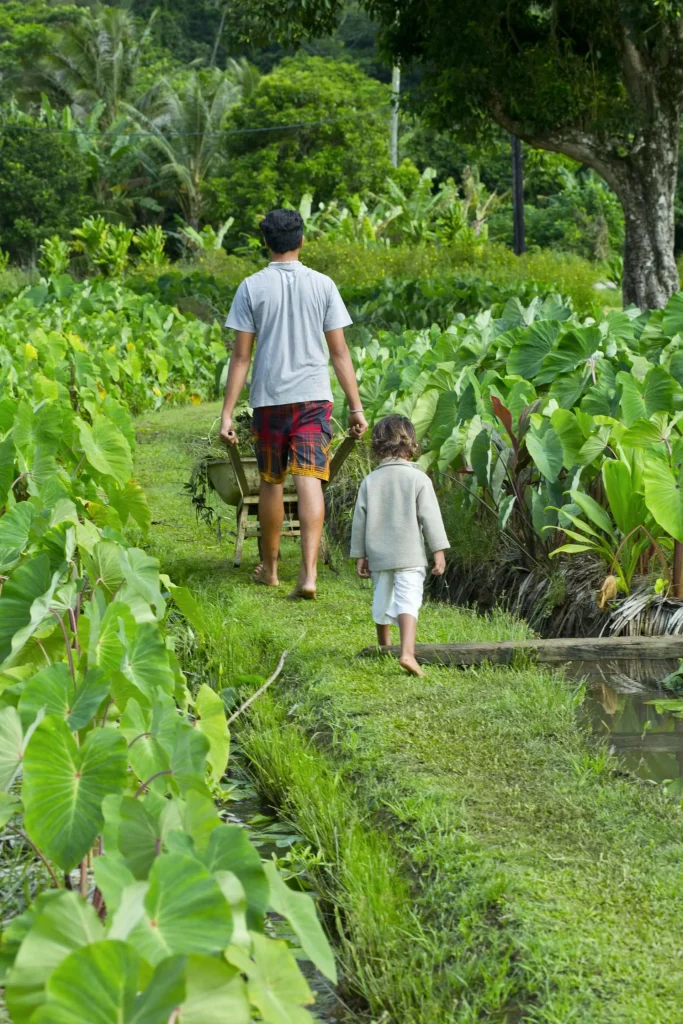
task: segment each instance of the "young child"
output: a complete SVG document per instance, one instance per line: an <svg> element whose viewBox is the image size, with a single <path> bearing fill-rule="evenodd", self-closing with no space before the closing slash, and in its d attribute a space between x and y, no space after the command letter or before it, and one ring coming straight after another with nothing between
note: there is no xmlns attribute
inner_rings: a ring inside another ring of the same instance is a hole
<svg viewBox="0 0 683 1024"><path fill-rule="evenodd" d="M373 580L373 618L376 624L379 646L390 645L390 625L399 625L401 645L400 665L412 675L425 675L415 659L415 642L418 612L422 604L424 583L428 562L424 542L433 554L432 575L442 575L445 569L444 551L449 545L432 482L411 460L417 454L418 444L414 428L409 419L399 415L390 415L377 423L372 432L372 451L380 461L379 467L365 478L360 487L354 514L350 556L355 558L358 576Z"/></svg>

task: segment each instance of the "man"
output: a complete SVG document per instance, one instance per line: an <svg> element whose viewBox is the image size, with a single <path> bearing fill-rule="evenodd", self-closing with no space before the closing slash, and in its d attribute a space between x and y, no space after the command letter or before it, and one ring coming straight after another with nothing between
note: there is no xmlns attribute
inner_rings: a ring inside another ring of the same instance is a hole
<svg viewBox="0 0 683 1024"><path fill-rule="evenodd" d="M255 582L277 587L280 534L284 515L283 484L287 471L294 475L301 528L302 562L296 587L290 597L315 599L318 554L324 521L322 482L329 478L329 454L332 436L330 421L333 403L329 377L329 360L348 402L350 433L359 439L367 430L354 370L342 329L352 322L332 279L304 266L298 259L303 242L303 220L298 212L281 209L270 212L259 225L271 258L268 267L244 280L237 290L225 325L237 331L227 378L220 435L227 444L237 444L232 415L248 375L254 342L257 338L250 390L250 405L253 410L253 432L261 480L259 508L262 560L254 574Z"/></svg>

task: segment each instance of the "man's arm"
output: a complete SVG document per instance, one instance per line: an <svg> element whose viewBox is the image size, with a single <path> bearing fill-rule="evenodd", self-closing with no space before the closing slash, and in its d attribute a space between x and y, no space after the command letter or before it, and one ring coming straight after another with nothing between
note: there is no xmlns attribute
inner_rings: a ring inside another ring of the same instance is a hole
<svg viewBox="0 0 683 1024"><path fill-rule="evenodd" d="M354 368L342 327L325 332L325 336L336 377L346 397L350 411L348 423L351 435L359 439L369 428L363 412Z"/></svg>
<svg viewBox="0 0 683 1024"><path fill-rule="evenodd" d="M251 361L255 333L237 330L228 371L221 421L220 438L227 444L237 444L237 436L233 426L232 418L235 406L245 385Z"/></svg>

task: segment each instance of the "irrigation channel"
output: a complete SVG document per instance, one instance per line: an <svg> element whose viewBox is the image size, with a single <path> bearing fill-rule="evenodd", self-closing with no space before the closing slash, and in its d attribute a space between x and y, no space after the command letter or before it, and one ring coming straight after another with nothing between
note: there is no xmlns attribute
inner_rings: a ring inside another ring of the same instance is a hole
<svg viewBox="0 0 683 1024"><path fill-rule="evenodd" d="M653 703L658 700L671 700L672 694L659 688L658 683L678 666L677 662L651 661L617 661L601 663L570 662L564 670L569 677L584 680L588 689L581 713L587 716L595 733L599 736L608 738L610 752L619 755L627 769L654 783L667 784L673 794L680 795L683 782L683 720L665 712L659 712Z"/></svg>

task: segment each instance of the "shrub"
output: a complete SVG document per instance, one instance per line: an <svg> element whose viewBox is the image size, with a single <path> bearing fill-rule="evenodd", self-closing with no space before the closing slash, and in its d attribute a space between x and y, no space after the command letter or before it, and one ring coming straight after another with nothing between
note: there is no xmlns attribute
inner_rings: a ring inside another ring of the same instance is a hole
<svg viewBox="0 0 683 1024"><path fill-rule="evenodd" d="M81 155L70 136L40 131L41 123L10 107L0 117L0 242L16 261L33 262L39 244L47 235L56 234L63 236L91 210L92 202L87 193L88 169L85 157Z"/></svg>

